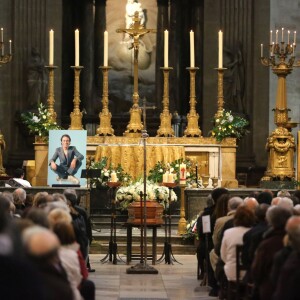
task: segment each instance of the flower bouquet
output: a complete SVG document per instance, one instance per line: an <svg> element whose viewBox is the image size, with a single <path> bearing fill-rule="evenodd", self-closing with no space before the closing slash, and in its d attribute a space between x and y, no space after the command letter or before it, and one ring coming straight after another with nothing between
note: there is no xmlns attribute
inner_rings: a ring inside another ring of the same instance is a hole
<svg viewBox="0 0 300 300"><path fill-rule="evenodd" d="M247 128L249 124L249 123L245 118L238 116L232 114L231 111L227 111L223 109L221 114L219 117L215 117L213 121L214 125L213 129L209 132L212 137L215 137L218 142L221 142L224 138L229 137L233 137L239 139L240 139L246 134L249 132Z"/></svg>
<svg viewBox="0 0 300 300"><path fill-rule="evenodd" d="M26 112L21 114L21 120L28 128L30 132L31 133L37 136L44 137L48 137L49 135L49 130L63 129L51 118L51 115L46 106L41 103L38 107L38 111L37 113L31 112Z"/></svg>

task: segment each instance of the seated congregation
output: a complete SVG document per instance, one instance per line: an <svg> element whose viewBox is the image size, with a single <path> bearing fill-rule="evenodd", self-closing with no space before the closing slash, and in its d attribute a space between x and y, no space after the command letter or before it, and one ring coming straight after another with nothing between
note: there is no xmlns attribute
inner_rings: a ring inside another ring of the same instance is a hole
<svg viewBox="0 0 300 300"><path fill-rule="evenodd" d="M0 277L1 287L1 299L14 299L47 300L53 299L74 300L95 300L95 285L88 277L88 271L95 271L90 268L88 250L92 238L90 221L85 211L78 205L76 191L72 189L66 189L63 193L49 194L45 192L38 193L33 196L29 194L22 188L16 188L12 193L7 191L0 193L0 253L1 273Z"/></svg>
<svg viewBox="0 0 300 300"><path fill-rule="evenodd" d="M202 280L201 285L207 285L211 288L209 296L230 300L242 299L251 300L268 300L299 299L298 283L300 279L300 190L295 191L292 195L287 191L279 191L275 197L269 190L250 195L244 199L237 197L230 197L230 192L224 188L215 188L208 198L206 207L197 219L197 231L199 239L199 245L197 249L198 269L198 279ZM204 217L210 219L210 231L205 229Z"/></svg>

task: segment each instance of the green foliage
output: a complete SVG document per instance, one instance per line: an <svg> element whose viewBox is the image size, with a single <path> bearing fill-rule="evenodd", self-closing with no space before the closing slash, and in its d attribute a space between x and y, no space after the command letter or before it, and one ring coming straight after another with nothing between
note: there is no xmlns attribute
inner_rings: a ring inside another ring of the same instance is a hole
<svg viewBox="0 0 300 300"><path fill-rule="evenodd" d="M233 137L239 139L240 139L249 132L248 129L249 123L245 118L238 116L232 115L231 111L227 111L223 109L222 114L221 116L217 118L215 117L213 121L214 125L213 129L209 132L212 137L215 137L218 142L221 142L224 138L229 137Z"/></svg>
<svg viewBox="0 0 300 300"><path fill-rule="evenodd" d="M100 161L94 162L91 163L90 169L96 169L101 170L100 177L96 178L91 178L90 181L91 186L94 187L98 188L102 186L107 186L107 182L110 181L112 172L116 172L117 177L119 182L124 186L128 185L131 182L132 178L129 174L125 172L120 164L115 168L114 168L112 164L108 165L108 159L107 157L103 157Z"/></svg>
<svg viewBox="0 0 300 300"><path fill-rule="evenodd" d="M181 158L170 163L160 162L160 161L156 163L154 167L150 170L147 179L155 183L162 183L163 179L163 174L168 171L169 173L173 173L175 178L175 182L179 184L179 167L182 163L186 164L187 173L187 177L186 179L188 184L196 181L195 166L195 164L189 159L183 159Z"/></svg>
<svg viewBox="0 0 300 300"><path fill-rule="evenodd" d="M51 119L51 115L46 106L41 103L38 107L38 112L36 113L30 112L26 112L21 114L21 120L28 128L30 132L31 133L38 136L44 137L48 137L49 135L49 130L55 130L62 129L56 122Z"/></svg>

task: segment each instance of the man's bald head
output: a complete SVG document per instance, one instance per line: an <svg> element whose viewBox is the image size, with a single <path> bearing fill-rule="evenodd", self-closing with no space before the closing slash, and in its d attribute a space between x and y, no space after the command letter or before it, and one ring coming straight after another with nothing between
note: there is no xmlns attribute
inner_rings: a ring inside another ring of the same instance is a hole
<svg viewBox="0 0 300 300"><path fill-rule="evenodd" d="M29 255L38 257L40 256L44 256L58 249L60 245L59 241L55 234L48 229L38 226L32 226L25 230L23 234L23 240L27 251Z"/></svg>

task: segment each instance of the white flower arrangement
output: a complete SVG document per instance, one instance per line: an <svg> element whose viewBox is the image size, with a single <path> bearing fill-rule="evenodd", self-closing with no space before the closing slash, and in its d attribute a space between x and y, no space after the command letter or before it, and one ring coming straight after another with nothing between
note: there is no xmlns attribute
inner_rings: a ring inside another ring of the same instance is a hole
<svg viewBox="0 0 300 300"><path fill-rule="evenodd" d="M132 202L141 200L141 193L144 194L144 184L142 180L140 180L130 185L119 188L116 194L116 199L120 204L121 209L127 209L128 205ZM147 180L146 185L146 199L150 201L155 201L163 205L165 208L168 207L169 199L169 188L165 187ZM177 201L177 196L171 188L171 202Z"/></svg>

